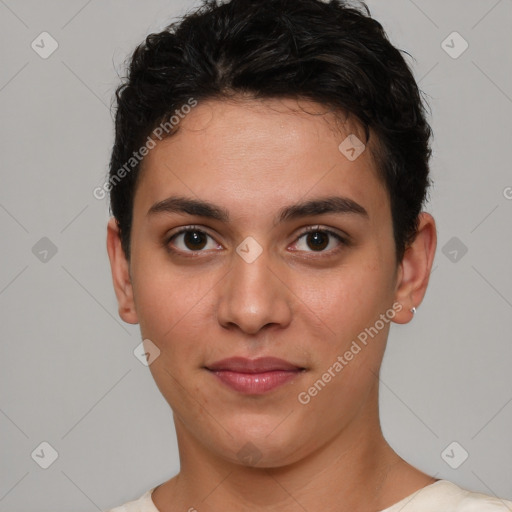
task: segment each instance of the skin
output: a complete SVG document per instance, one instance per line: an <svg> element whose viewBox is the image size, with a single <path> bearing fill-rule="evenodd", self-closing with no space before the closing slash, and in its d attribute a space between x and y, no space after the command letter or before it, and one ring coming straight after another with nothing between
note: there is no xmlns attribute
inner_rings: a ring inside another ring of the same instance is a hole
<svg viewBox="0 0 512 512"><path fill-rule="evenodd" d="M125 258L114 218L108 223L107 246L121 319L129 323L139 323L143 339L150 339L161 352L149 367L159 389L173 410L181 463L181 473L157 487L151 498L161 512L182 510L293 511L379 511L436 480L401 460L382 436L378 410L378 375L391 323L387 323L306 405L298 402L298 393L308 390L379 316L397 304L401 307L392 321L400 324L409 322L426 292L436 246L436 228L432 216L422 211L417 235L399 264L396 260L389 196L377 174L370 143L358 158L352 162L337 148L350 132L365 140L356 123L341 123L320 105L303 100L242 100L201 102L180 122L178 133L160 142L146 155L135 195L130 260ZM284 385L261 396L240 394L225 386L204 366L231 356L251 357L276 356L306 369ZM334 195L347 197L364 207L369 215L327 213L275 223L278 210L293 203ZM229 211L229 223L180 213L147 214L152 205L174 194L209 201ZM324 234L325 247L319 251L303 229L315 225L351 238L348 246ZM207 233L200 253L183 235L168 241L179 228L193 225ZM259 243L263 252L249 264L235 250L248 235ZM241 460L237 454L247 443L254 462Z"/></svg>

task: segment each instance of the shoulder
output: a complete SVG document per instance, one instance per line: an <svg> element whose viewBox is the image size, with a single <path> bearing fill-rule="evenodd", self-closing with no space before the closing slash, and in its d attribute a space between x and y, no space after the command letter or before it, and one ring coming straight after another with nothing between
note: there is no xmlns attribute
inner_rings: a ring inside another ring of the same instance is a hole
<svg viewBox="0 0 512 512"><path fill-rule="evenodd" d="M438 512L442 509L442 512L512 512L512 501L507 500L481 493L469 491L448 480L438 480L438 481L419 490L382 512Z"/></svg>
<svg viewBox="0 0 512 512"><path fill-rule="evenodd" d="M440 493L445 492L448 498L453 500L453 512L489 512L508 511L512 512L512 501L510 501L493 496L468 490L461 487L452 482L445 480L441 480L442 484L439 488Z"/></svg>
<svg viewBox="0 0 512 512"><path fill-rule="evenodd" d="M460 501L454 511L459 512L512 512L512 501L507 500L485 494L468 491L464 489L461 489L462 493Z"/></svg>
<svg viewBox="0 0 512 512"><path fill-rule="evenodd" d="M151 495L154 489L153 487L147 491L141 496L137 499L108 510L104 512L159 512L155 506L151 498Z"/></svg>

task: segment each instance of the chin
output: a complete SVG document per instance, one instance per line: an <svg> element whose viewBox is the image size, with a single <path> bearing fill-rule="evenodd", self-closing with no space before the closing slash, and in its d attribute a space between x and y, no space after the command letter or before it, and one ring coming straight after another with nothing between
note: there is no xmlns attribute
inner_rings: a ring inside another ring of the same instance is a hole
<svg viewBox="0 0 512 512"><path fill-rule="evenodd" d="M257 421L253 416L252 423L239 422L236 427L226 429L232 434L221 440L210 439L211 448L222 457L230 461L247 467L268 468L276 468L292 464L307 456L309 448L314 444L303 428L299 430L299 426L292 422L284 427L283 417L277 418L268 418L264 421ZM220 453L219 448L225 449Z"/></svg>

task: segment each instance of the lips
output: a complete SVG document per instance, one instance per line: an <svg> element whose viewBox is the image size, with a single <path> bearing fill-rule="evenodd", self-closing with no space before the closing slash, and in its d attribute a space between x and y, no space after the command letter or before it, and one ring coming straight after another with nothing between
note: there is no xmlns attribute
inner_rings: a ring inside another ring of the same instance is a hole
<svg viewBox="0 0 512 512"><path fill-rule="evenodd" d="M247 394L262 394L274 389L292 380L302 373L305 369L284 360L272 357L264 357L252 360L240 357L234 357L216 362L206 367L216 377L224 384L236 391Z"/></svg>
<svg viewBox="0 0 512 512"><path fill-rule="evenodd" d="M303 369L284 360L272 357L264 357L252 360L241 357L234 357L219 361L207 367L209 370L216 371L230 371L242 373L258 373L283 370L281 371L293 371L300 370Z"/></svg>

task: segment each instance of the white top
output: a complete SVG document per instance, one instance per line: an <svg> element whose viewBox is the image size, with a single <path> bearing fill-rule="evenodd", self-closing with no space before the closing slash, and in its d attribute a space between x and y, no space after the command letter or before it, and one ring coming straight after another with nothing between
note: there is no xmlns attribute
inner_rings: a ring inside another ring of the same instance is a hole
<svg viewBox="0 0 512 512"><path fill-rule="evenodd" d="M447 480L439 480L415 492L391 506L379 512L512 512L512 502L487 495L468 491ZM156 486L146 492L138 499L105 512L160 512L152 501L151 495Z"/></svg>

